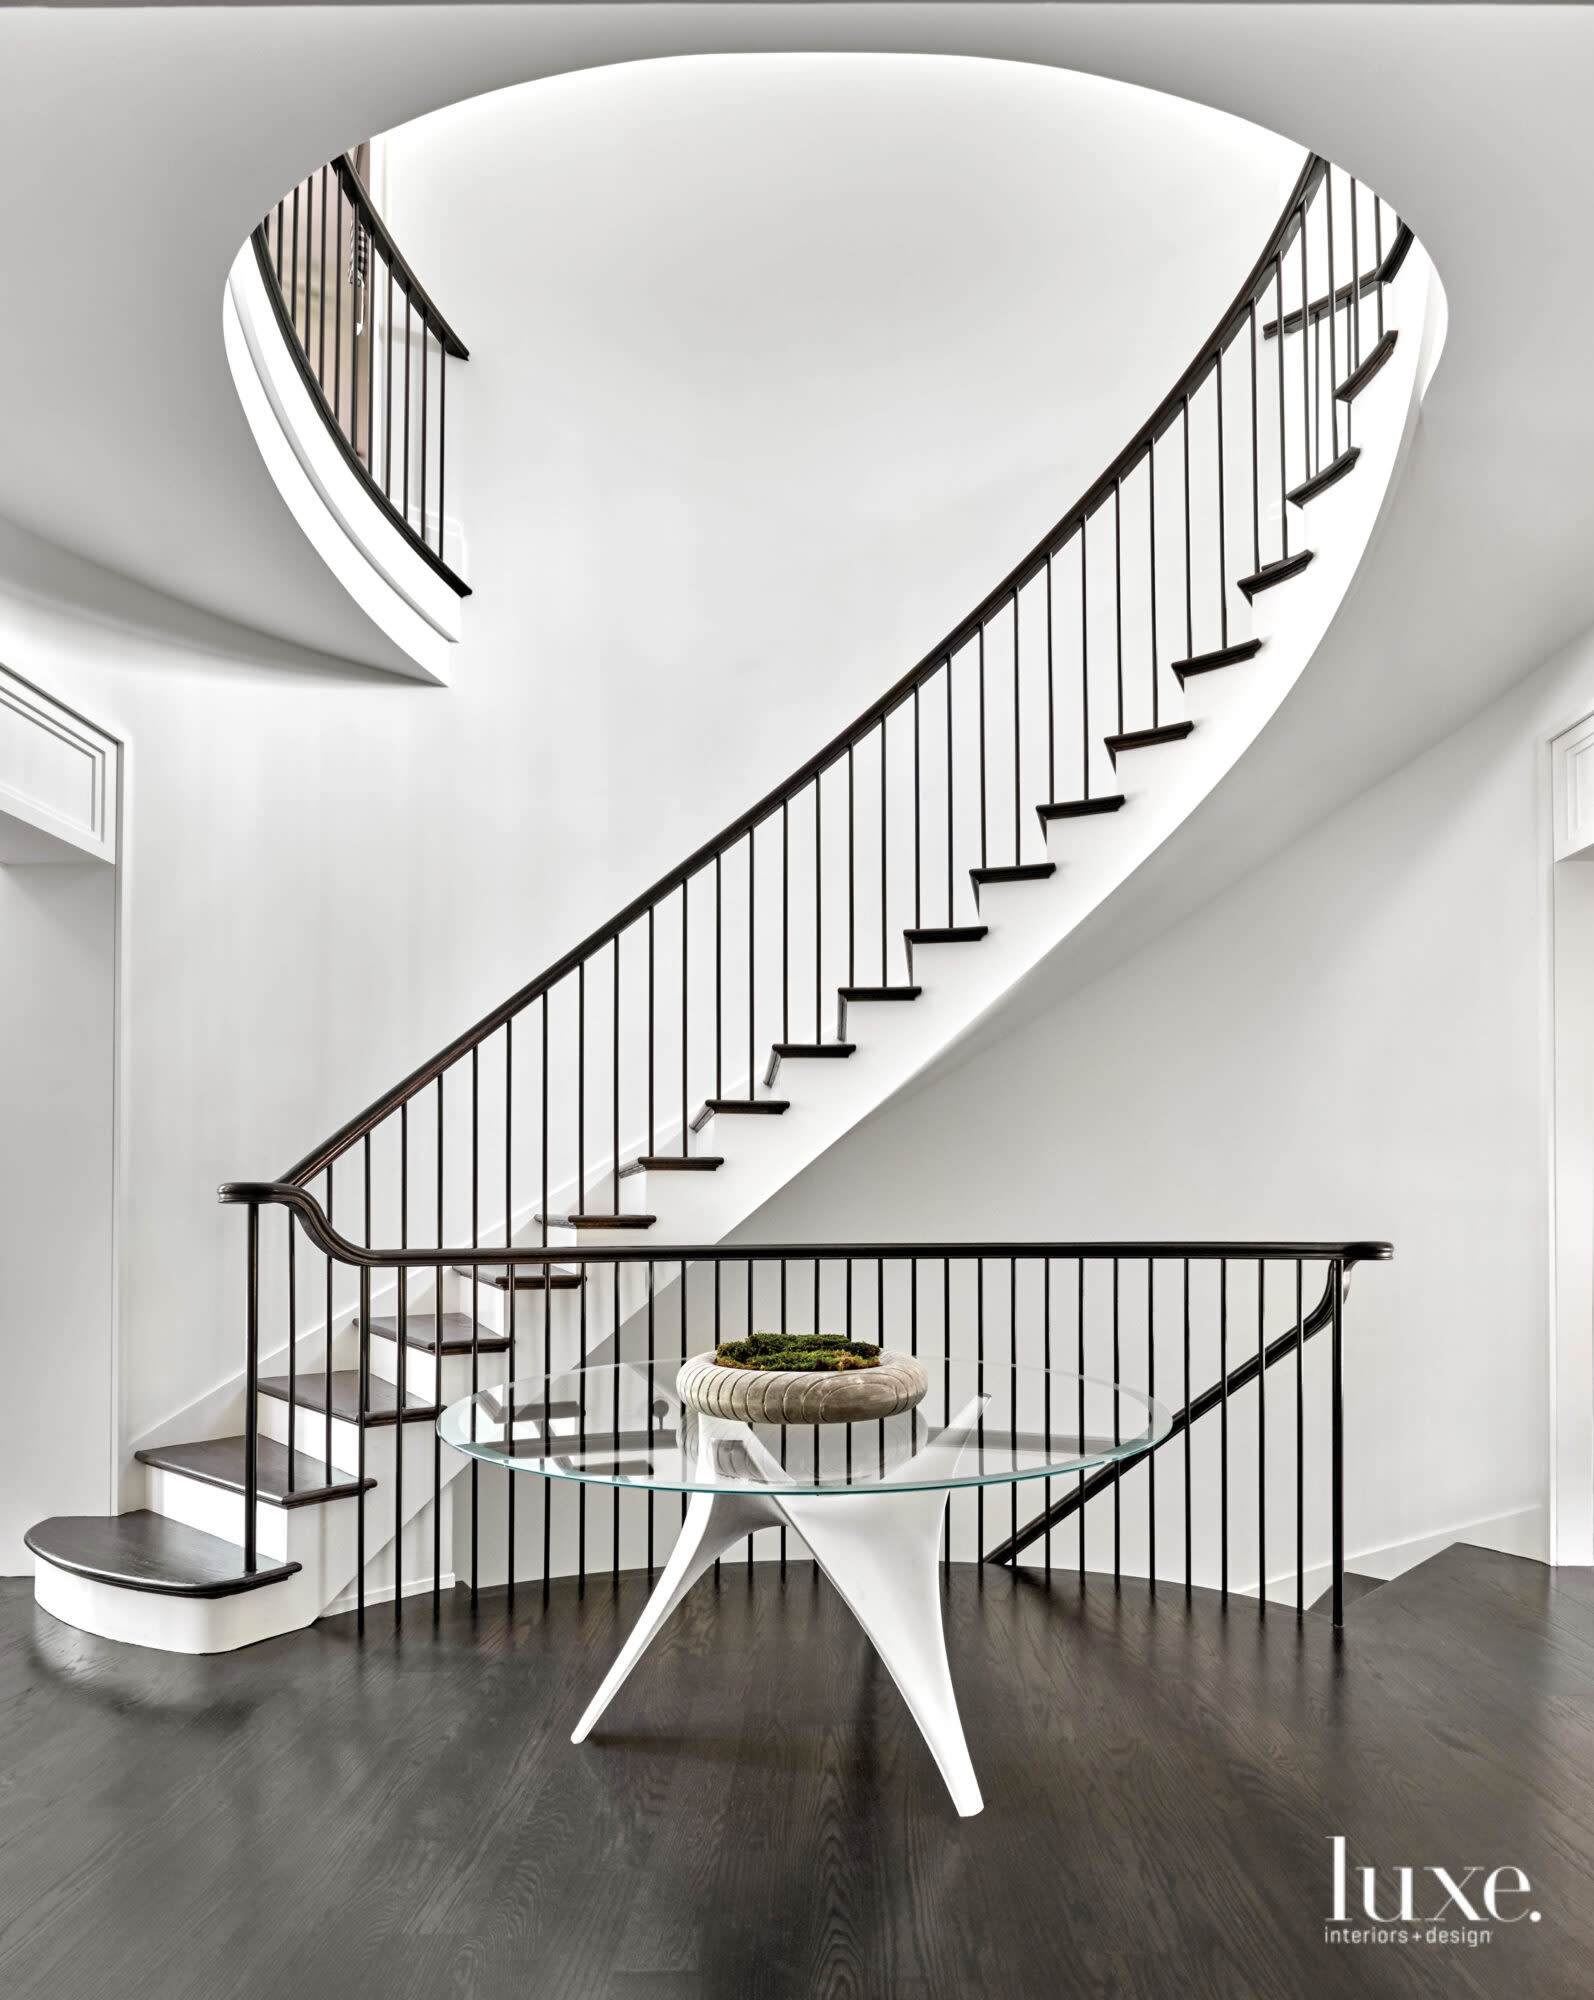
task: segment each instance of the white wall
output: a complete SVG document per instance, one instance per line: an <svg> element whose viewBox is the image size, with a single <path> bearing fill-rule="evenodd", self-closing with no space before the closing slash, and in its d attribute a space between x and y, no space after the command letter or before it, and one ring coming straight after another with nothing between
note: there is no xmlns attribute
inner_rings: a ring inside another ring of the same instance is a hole
<svg viewBox="0 0 1594 2000"><path fill-rule="evenodd" d="M1396 1260L1358 1274L1347 1318L1349 1550L1386 1552L1473 1522L1521 1549L1544 1553L1549 1482L1549 737L1594 707L1594 634L1590 634L1446 740L1332 816L1116 970L883 1109L743 1227L746 1240L1010 1235L1033 1238L1389 1238Z"/></svg>
<svg viewBox="0 0 1594 2000"><path fill-rule="evenodd" d="M215 1206L218 1181L275 1174L730 818L902 670L1077 495L1202 340L1269 226L1297 160L1292 148L1207 113L1057 74L933 63L729 71L716 60L572 78L547 86L555 116L520 122L495 102L479 149L454 164L427 139L428 209L412 176L401 233L474 352L449 379L473 596L453 689L432 690L308 655L179 605L0 527L0 658L126 742L120 1432L124 1448L237 1372L242 1344L242 1219ZM34 1245L42 1269L59 1259L69 1214L42 1219ZM503 149L491 229L479 196Z"/></svg>
<svg viewBox="0 0 1594 2000"><path fill-rule="evenodd" d="M113 1038L115 955L115 870L101 861L0 866L0 1385L0 1574L29 1567L20 1536L29 1524L49 1514L104 1512L111 1501L112 1427L111 1324L112 1302Z"/></svg>

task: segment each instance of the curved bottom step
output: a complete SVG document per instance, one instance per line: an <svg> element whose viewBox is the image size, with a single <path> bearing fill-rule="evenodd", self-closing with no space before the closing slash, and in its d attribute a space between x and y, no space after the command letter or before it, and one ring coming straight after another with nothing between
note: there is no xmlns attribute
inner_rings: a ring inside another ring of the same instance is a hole
<svg viewBox="0 0 1594 2000"><path fill-rule="evenodd" d="M24 1536L26 1547L44 1562L78 1577L127 1590L212 1600L282 1581L300 1569L299 1562L271 1562L246 1571L243 1550L237 1545L153 1512L139 1510L116 1516L52 1517L30 1528Z"/></svg>

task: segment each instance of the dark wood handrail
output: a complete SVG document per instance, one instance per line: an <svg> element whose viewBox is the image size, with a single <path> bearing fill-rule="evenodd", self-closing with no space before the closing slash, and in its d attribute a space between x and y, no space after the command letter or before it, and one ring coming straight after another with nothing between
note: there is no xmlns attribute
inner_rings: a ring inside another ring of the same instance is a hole
<svg viewBox="0 0 1594 2000"><path fill-rule="evenodd" d="M340 179L347 197L358 212L361 223L392 270L396 280L419 308L433 333L450 356L463 360L469 358L469 351L417 277L384 223L351 159L346 153L330 163Z"/></svg>
<svg viewBox="0 0 1594 2000"><path fill-rule="evenodd" d="M1245 321L1302 224L1306 205L1328 170L1327 160L1313 153L1306 160L1279 217L1250 273L1189 366L1128 444L1056 524L953 630L852 722L780 784L516 992L342 1126L281 1176L282 1183L302 1185L321 1173L358 1140L459 1060L785 805L907 701L1043 568L1057 551L1176 422L1184 406L1216 366L1220 352Z"/></svg>
<svg viewBox="0 0 1594 2000"><path fill-rule="evenodd" d="M1341 1242L1093 1241L845 1242L795 1245L705 1244L520 1245L380 1248L356 1244L336 1230L311 1192L291 1182L222 1183L217 1198L226 1205L289 1207L317 1247L339 1262L366 1269L561 1264L736 1262L781 1259L883 1258L888 1260L1032 1257L1188 1259L1192 1261L1331 1261L1346 1265L1392 1259L1392 1244L1376 1240Z"/></svg>

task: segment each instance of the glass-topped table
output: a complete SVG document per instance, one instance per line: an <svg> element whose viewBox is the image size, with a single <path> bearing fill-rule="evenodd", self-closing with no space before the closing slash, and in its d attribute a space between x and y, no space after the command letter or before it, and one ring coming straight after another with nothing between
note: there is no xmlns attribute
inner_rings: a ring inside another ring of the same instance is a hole
<svg viewBox="0 0 1594 2000"><path fill-rule="evenodd" d="M525 1379L453 1404L438 1421L443 1441L475 1458L546 1478L691 1495L678 1539L643 1614L573 1733L573 1743L585 1739L680 1600L716 1559L757 1529L784 1525L796 1531L871 1639L908 1704L962 1815L982 1806L958 1715L945 1653L938 1571L941 1524L951 1490L1062 1476L1133 1457L1166 1435L1170 1418L1150 1397L1120 1384L998 1361L925 1359L929 1390L917 1407L881 1420L784 1426L734 1421L684 1408L674 1388L680 1357L603 1364Z"/></svg>

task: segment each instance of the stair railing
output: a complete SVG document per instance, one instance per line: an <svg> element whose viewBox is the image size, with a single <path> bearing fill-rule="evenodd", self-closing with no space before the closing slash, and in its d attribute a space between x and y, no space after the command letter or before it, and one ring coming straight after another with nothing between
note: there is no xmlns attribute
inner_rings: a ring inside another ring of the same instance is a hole
<svg viewBox="0 0 1594 2000"><path fill-rule="evenodd" d="M943 1556L1011 1563L1039 1541L1047 1577L1060 1567L1171 1582L1190 1594L1207 1576L1227 1603L1242 1562L1262 1612L1280 1602L1305 1615L1307 1574L1326 1566L1336 1627L1343 1616L1345 1454L1343 1302L1354 1265L1392 1256L1386 1242L994 1242L725 1246L578 1245L570 1250L372 1247L341 1235L309 1192L289 1183L224 1185L219 1197L249 1211L251 1337L258 1327L257 1223L262 1206L285 1207L318 1251L358 1274L357 1348L362 1411L370 1402L373 1275L490 1266L507 1274L508 1349L497 1349L503 1380L552 1369L573 1328L555 1326L562 1296L578 1326L578 1362L613 1300L609 1367L652 1366L761 1329L837 1331L919 1357L931 1377L926 1424L951 1420L950 1378L937 1404L938 1370L956 1359L975 1363L989 1400L975 1449L999 1455L1037 1425L1051 1438L1087 1432L1086 1410L1029 1406L1014 1371L1040 1367L1180 1398L1168 1434L1140 1459L1043 1485L1042 1510L1021 1527L1021 1484L953 1493ZM664 1551L657 1493L506 1476L470 1461L470 1589L479 1594L483 1521L493 1512L511 1603L517 1583L538 1582L546 1595L557 1565L577 1576L657 1565ZM441 1446L434 1402L411 1409L426 1425L432 1472L432 1611L439 1615L443 1583ZM370 1502L393 1507L392 1545L399 1550L404 1526L403 1422L397 1423L392 1491ZM366 1473L362 1427L356 1609L365 1618ZM626 1319L618 1303L623 1268L642 1280L647 1309ZM580 1384L582 1448L602 1449L605 1410L589 1410ZM468 1372L472 1390L481 1388L484 1330L473 1314ZM1179 1335L1180 1366L1159 1388L1158 1357L1172 1326ZM1308 1368L1307 1343L1321 1330L1331 1334L1323 1367ZM988 1546L987 1512L1007 1512L1007 1537ZM624 1442L645 1456L658 1421L649 1395L645 1437ZM574 1271L580 1282L566 1295L550 1280ZM403 1589L394 1588L393 1617L403 1620ZM1086 1509L1099 1500L1095 1529L1086 1531ZM1243 1548L1234 1516L1250 1514Z"/></svg>
<svg viewBox="0 0 1594 2000"><path fill-rule="evenodd" d="M1385 202L1319 157L1309 156L1248 277L1187 369L1114 461L1036 546L914 667L778 787L282 1174L352 1240L430 1249L393 1269L401 1316L424 1292L426 1270L440 1311L447 1267L550 1246L550 1224L613 1225L627 1174L712 1167L692 1142L709 1118L777 1110L768 1088L780 1062L844 1053L847 1005L912 995L915 944L978 937L978 895L984 883L1042 872L1047 824L1120 806L1113 764L1123 748L1182 736L1185 678L1257 650L1231 630L1242 602L1306 564L1289 511L1355 464L1353 393L1389 353L1384 294L1412 239ZM415 457L391 398L397 378L351 285L332 289L331 364L320 367L329 291L319 280L323 233L337 273L365 270L366 298L396 291L439 350L438 420L445 355L464 352L388 240L346 160L322 171L319 195L288 196L256 234L296 347L355 460L409 511L399 471ZM290 1375L318 1320L324 1349L360 1309L349 1264L317 1241L300 1257L301 1212L290 1206L282 1251L255 1249L260 1309L285 1338ZM330 1407L305 1421L330 1459L333 1420ZM374 420L371 383L380 377L388 399ZM289 1452L300 1430L290 1401Z"/></svg>
<svg viewBox="0 0 1594 2000"><path fill-rule="evenodd" d="M253 251L286 344L332 438L374 502L428 566L463 598L470 590L446 560L447 362L468 360L468 350L414 273L377 211L353 161L344 154L297 185L252 232Z"/></svg>

